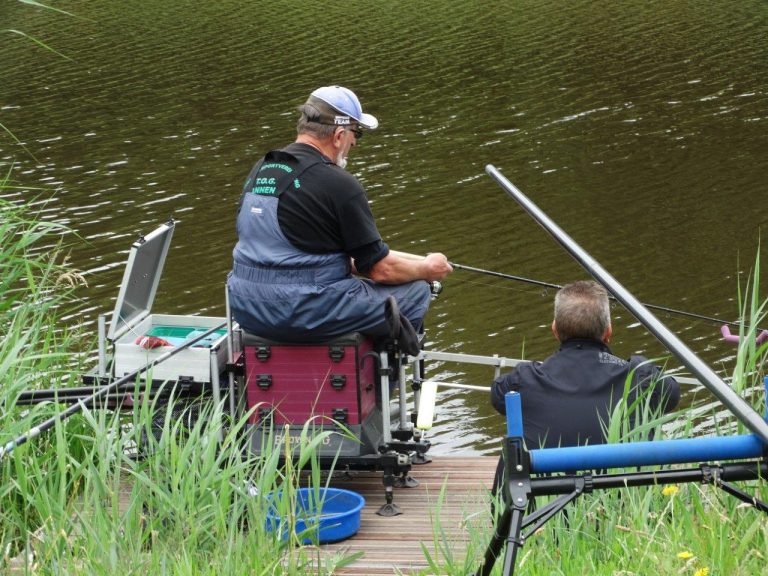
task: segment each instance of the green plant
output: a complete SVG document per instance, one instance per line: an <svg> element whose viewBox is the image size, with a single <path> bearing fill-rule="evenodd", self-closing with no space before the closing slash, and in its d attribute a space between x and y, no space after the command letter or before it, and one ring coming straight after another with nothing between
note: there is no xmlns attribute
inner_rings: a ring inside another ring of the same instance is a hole
<svg viewBox="0 0 768 576"><path fill-rule="evenodd" d="M316 451L329 432L318 428L317 421L308 422L293 441L285 435L279 443L268 442L257 458L251 451L247 425L249 414L232 416L207 398L185 398L176 393L149 395L145 381L138 379L130 395L137 401L120 411L96 405L58 424L48 432L7 452L0 463L0 572L47 574L287 574L330 573L354 559L343 554L321 558L315 547L301 545L301 533L282 539L263 522L269 506L276 505L289 524L295 524L295 494L299 486L318 488L324 484ZM78 278L60 259L60 238L67 230L55 224L42 222L27 208L0 200L0 361L0 447L28 432L31 427L61 411L61 405L50 402L29 406L17 404L18 396L34 387L62 386L75 380L78 366L73 360L78 334L64 329L59 320L75 287L61 278ZM280 495L267 501L266 494Z"/></svg>
<svg viewBox="0 0 768 576"><path fill-rule="evenodd" d="M765 408L765 401L760 405L757 400L764 397L762 393L764 389L763 383L766 372L766 361L768 357L768 340L758 346L757 341L760 331L759 326L763 324L768 316L768 300L761 300L760 291L760 252L758 248L753 270L749 277L743 295L741 285L739 285L738 300L741 322L739 328L739 342L732 377L732 387L741 394L754 397L753 406L763 412Z"/></svg>
<svg viewBox="0 0 768 576"><path fill-rule="evenodd" d="M67 269L60 261L60 238L64 228L54 223L42 222L27 208L0 199L0 446L8 448L13 440L26 433L34 424L56 412L57 408L54 404L41 404L33 407L17 406L17 401L22 391L64 383L70 377L75 355L69 351L75 337L74 333L56 324L61 308L73 294L73 284L60 282ZM61 439L57 430L56 435L43 438L33 445L16 448L11 458L5 457L0 462L0 542L6 554L16 549L19 539L25 531L34 531L46 521L46 503L35 500L41 495L40 487L46 480L49 467L66 468L59 457ZM76 430L82 423L75 418L67 425ZM10 185L6 176L0 183L0 189L7 189ZM58 494L69 480L61 477L63 484L56 487Z"/></svg>

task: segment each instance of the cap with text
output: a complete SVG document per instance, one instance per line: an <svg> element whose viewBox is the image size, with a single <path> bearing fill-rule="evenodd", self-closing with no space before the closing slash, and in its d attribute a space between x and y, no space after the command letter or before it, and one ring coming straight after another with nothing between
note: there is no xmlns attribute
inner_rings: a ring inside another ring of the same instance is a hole
<svg viewBox="0 0 768 576"><path fill-rule="evenodd" d="M313 91L306 103L316 109L319 117L309 119L318 122L343 126L356 123L364 128L373 129L378 128L378 120L373 115L364 113L358 98L351 90L340 86L324 86Z"/></svg>

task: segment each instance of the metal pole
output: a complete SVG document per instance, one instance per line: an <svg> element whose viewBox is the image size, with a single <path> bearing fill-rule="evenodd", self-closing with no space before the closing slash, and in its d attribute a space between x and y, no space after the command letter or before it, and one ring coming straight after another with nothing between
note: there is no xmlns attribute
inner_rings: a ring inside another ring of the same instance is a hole
<svg viewBox="0 0 768 576"><path fill-rule="evenodd" d="M685 345L679 338L667 328L628 291L542 211L493 166L488 164L485 171L497 181L506 192L515 200L548 232L597 280L664 345L741 421L744 425L761 438L764 442L768 443L768 423L714 372Z"/></svg>
<svg viewBox="0 0 768 576"><path fill-rule="evenodd" d="M105 343L106 339L106 320L104 314L100 314L98 317L98 358L97 373L99 377L105 377L107 374L106 367L107 365Z"/></svg>

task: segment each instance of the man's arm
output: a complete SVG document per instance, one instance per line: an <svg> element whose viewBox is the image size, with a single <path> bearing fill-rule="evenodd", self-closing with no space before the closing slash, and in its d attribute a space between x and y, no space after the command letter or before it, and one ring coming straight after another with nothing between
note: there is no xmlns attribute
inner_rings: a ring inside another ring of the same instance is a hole
<svg viewBox="0 0 768 576"><path fill-rule="evenodd" d="M504 416L506 412L505 396L507 392L514 391L519 391L519 384L517 378L518 373L516 369L495 379L491 387L491 403L496 410Z"/></svg>
<svg viewBox="0 0 768 576"><path fill-rule="evenodd" d="M664 377L662 369L658 366L651 364L644 357L638 356L630 359L636 363L644 362L636 369L646 374L638 374L641 379L641 385L644 389L653 382L656 383L652 392L652 397L653 405L661 408L663 413L667 413L673 410L678 406L680 399L680 388L679 384L673 377L669 376Z"/></svg>
<svg viewBox="0 0 768 576"><path fill-rule="evenodd" d="M424 257L412 255L406 253L390 250L386 256L375 263L366 274L368 278L382 284L400 284L417 280L423 280L428 281L441 280L453 270L445 255L438 253L433 253Z"/></svg>

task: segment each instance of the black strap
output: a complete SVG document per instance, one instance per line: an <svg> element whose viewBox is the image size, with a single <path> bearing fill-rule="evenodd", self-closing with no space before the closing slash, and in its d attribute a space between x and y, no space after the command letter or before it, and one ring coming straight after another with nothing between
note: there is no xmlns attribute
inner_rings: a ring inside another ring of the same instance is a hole
<svg viewBox="0 0 768 576"><path fill-rule="evenodd" d="M258 175L261 171L265 162L283 162L296 166L294 172L285 175L278 184L276 191L273 195L278 197L287 190L290 185L298 180L303 173L310 168L318 164L330 164L332 163L323 157L307 162L303 163L293 154L281 149L277 149L269 152L254 165L245 182L238 206L238 214L242 206L245 197L252 189L255 181Z"/></svg>

